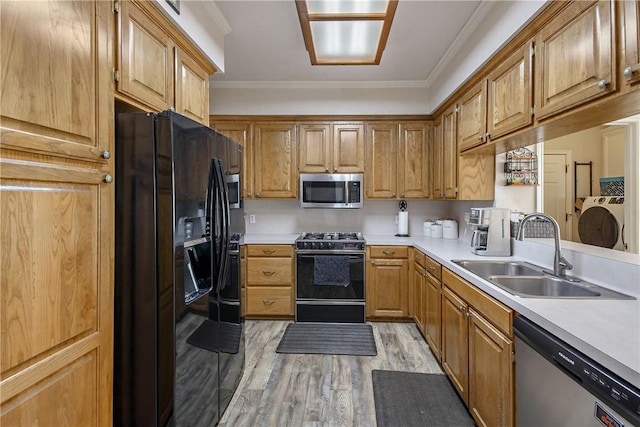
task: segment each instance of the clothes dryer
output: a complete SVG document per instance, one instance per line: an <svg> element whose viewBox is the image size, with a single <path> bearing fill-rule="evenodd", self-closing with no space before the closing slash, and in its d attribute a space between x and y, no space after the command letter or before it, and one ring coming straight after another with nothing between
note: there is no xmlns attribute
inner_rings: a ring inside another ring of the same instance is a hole
<svg viewBox="0 0 640 427"><path fill-rule="evenodd" d="M619 250L625 250L624 235L624 197L614 196L597 196L588 198L583 202L582 212L579 219L578 228L579 237L582 243Z"/></svg>

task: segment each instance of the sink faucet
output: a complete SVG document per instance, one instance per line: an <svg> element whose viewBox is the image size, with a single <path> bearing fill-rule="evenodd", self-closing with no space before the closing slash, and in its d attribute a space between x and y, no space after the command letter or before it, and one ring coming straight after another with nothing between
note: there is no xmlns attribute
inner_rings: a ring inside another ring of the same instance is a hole
<svg viewBox="0 0 640 427"><path fill-rule="evenodd" d="M535 218L543 218L551 222L554 228L555 245L555 249L553 273L556 276L561 277L565 277L565 272L572 269L573 265L566 260L561 254L560 233L559 225L553 217L547 214L539 212L535 212L525 216L519 225L516 237L517 240L524 241L524 225L529 221Z"/></svg>

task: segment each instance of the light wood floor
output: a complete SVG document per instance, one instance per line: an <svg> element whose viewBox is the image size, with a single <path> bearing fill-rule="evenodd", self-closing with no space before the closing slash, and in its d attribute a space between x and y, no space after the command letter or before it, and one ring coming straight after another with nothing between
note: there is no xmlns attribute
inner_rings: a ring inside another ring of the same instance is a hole
<svg viewBox="0 0 640 427"><path fill-rule="evenodd" d="M244 376L227 410L221 419L220 427L252 426L376 426L371 373L372 369L380 369L432 373L443 373L414 323L390 323L372 322L378 356L349 356L277 354L276 349L287 325L288 321L246 321L246 359Z"/></svg>

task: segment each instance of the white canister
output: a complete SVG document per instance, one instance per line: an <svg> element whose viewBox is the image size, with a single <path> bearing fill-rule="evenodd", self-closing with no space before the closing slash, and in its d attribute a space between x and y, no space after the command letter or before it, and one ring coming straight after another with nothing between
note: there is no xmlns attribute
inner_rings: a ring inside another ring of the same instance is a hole
<svg viewBox="0 0 640 427"><path fill-rule="evenodd" d="M457 221L453 220L444 220L442 226L443 239L457 239L458 237L458 226Z"/></svg>
<svg viewBox="0 0 640 427"><path fill-rule="evenodd" d="M431 228L434 223L434 222L429 220L424 222L423 223L423 232L424 236L429 237L431 237Z"/></svg>
<svg viewBox="0 0 640 427"><path fill-rule="evenodd" d="M439 224L433 224L431 227L431 238L437 238L439 239L443 237L443 226Z"/></svg>

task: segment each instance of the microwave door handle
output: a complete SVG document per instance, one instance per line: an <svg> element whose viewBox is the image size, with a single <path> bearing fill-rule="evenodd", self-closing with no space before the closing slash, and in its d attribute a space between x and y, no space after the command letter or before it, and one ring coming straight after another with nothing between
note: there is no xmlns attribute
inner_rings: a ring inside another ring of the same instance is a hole
<svg viewBox="0 0 640 427"><path fill-rule="evenodd" d="M349 194L349 181L347 180L345 180L344 185L344 203L347 204L348 204L350 199Z"/></svg>

